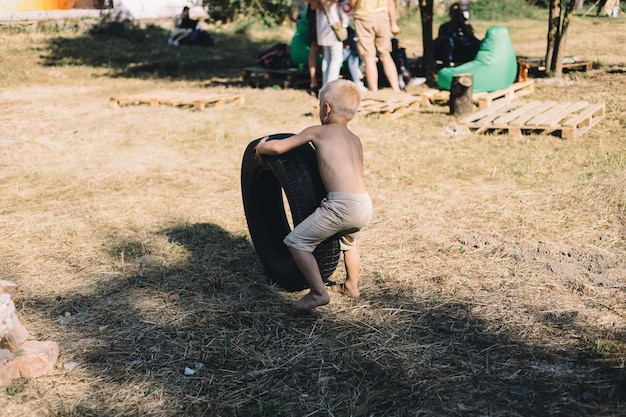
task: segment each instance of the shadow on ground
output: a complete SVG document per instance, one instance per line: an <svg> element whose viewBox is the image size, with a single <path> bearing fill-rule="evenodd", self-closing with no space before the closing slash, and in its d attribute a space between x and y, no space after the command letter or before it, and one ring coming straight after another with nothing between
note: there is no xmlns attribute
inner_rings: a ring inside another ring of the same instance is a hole
<svg viewBox="0 0 626 417"><path fill-rule="evenodd" d="M203 81L219 78L222 84L239 86L242 67L254 65L258 54L269 46L267 42L261 43L252 41L244 34L232 34L212 33L217 45L212 46L188 45L174 46L167 43L169 31L159 26L150 25L145 28L136 27L107 30L94 30L78 36L60 36L52 39L41 57L44 66L77 65L107 69L107 76L146 79L156 79Z"/></svg>
<svg viewBox="0 0 626 417"><path fill-rule="evenodd" d="M108 250L113 260L123 251L129 264L137 265L134 272L106 281L89 296L33 301L33 308L54 312L60 319L51 324L51 334L64 335L61 349L64 360L75 360L93 376L92 388L79 399L49 406L56 415L159 415L270 416L289 415L380 416L486 416L575 415L598 416L619 415L626 393L625 370L586 352L519 343L509 331L493 331L494 326L473 315L471 306L445 299L431 300L393 287L377 288L345 309L325 307L310 315L299 315L290 308L289 295L268 284L252 246L245 237L234 236L212 223L186 225L156 232L189 252L188 258L174 267L164 268L140 242L125 242ZM583 335L589 329L578 329L575 321L562 318L553 325ZM150 408L151 400L159 410ZM71 316L61 317L66 310Z"/></svg>

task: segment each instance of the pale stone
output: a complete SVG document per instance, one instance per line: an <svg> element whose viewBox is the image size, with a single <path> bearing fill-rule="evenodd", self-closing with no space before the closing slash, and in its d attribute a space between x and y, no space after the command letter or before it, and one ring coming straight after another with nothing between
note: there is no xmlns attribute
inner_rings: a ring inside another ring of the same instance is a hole
<svg viewBox="0 0 626 417"><path fill-rule="evenodd" d="M0 366L1 366L7 362L11 359L12 359L14 355L7 349L0 349Z"/></svg>
<svg viewBox="0 0 626 417"><path fill-rule="evenodd" d="M0 293L5 293L9 294L14 302L19 298L19 289L17 285L18 284L12 283L14 282L4 280L0 280Z"/></svg>
<svg viewBox="0 0 626 417"><path fill-rule="evenodd" d="M3 293L5 294L0 294L0 348L8 348L12 353L29 338L29 333L20 323L16 313L15 306L9 294Z"/></svg>
<svg viewBox="0 0 626 417"><path fill-rule="evenodd" d="M8 385L13 379L22 378L36 378L48 374L52 369L58 358L59 350L57 343L49 341L27 341L19 347L17 351L13 353L13 357L3 364L0 365L0 385Z"/></svg>

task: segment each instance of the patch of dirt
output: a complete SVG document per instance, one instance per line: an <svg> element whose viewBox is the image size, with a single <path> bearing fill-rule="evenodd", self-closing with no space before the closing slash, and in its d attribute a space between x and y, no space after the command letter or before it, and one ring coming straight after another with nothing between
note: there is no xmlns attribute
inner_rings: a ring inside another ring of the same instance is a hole
<svg viewBox="0 0 626 417"><path fill-rule="evenodd" d="M567 277L571 279L585 279L589 280L598 287L613 288L623 288L619 281L620 277L626 276L626 267L622 261L613 255L605 253L597 248L572 247L561 243L546 242L542 241L523 243L518 243L507 239L497 233L485 234L475 232L457 238L459 242L469 250L479 250L494 255L507 256L514 259L514 265L541 265L547 271L557 277Z"/></svg>
<svg viewBox="0 0 626 417"><path fill-rule="evenodd" d="M527 299L518 300L518 307L530 311L544 323L550 326L565 329L571 325L597 327L598 331L623 331L625 327L623 323L626 316L626 288L621 281L626 274L626 265L622 259L597 247L570 246L562 243L540 241L530 242L516 242L497 233L472 232L457 238L466 251L473 251L488 258L496 257L508 259L511 276L524 280L524 285L536 288L536 296L527 295Z"/></svg>

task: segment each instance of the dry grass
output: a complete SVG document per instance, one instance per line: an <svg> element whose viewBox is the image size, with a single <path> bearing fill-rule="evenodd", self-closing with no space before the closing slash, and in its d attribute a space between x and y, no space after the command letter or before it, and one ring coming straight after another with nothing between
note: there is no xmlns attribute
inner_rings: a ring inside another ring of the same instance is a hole
<svg viewBox="0 0 626 417"><path fill-rule="evenodd" d="M536 99L606 101L607 118L574 142L551 136L450 136L445 133L454 120L442 111L416 112L390 122L364 117L352 123L366 150L367 180L375 205L375 217L362 238L363 297L359 302L335 295L330 305L307 317L293 313L289 303L300 296L269 286L249 239L240 196L239 176L242 151L251 140L269 133L294 132L317 121L310 115L316 102L301 90L249 89L238 84L239 68L250 63L260 48L277 39L288 39L287 32L236 34L229 28L217 28L218 48L204 50L166 48L164 32L152 27L128 39L88 36L80 26L0 28L0 167L0 222L4 237L0 242L0 278L17 282L24 293L17 310L21 321L36 339L58 341L62 353L52 374L35 380L18 380L0 395L0 408L5 416L532 416L616 416L625 414L626 256L626 100L622 93L626 60L619 50L626 27L623 19L574 19L566 53L593 60L597 69L556 80L537 79ZM199 112L171 107L134 106L109 110L108 98L163 89L244 94L245 105L216 107ZM543 54L545 22L506 21L519 55ZM403 22L409 55L419 55L419 29L414 22ZM201 365L191 377L183 369ZM479 31L495 23L476 22ZM238 61L234 45L245 50Z"/></svg>

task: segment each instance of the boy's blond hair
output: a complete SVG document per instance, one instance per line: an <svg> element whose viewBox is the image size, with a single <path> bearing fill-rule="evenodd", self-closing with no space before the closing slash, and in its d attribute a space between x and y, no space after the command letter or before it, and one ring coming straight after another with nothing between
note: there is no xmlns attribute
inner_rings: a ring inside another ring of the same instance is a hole
<svg viewBox="0 0 626 417"><path fill-rule="evenodd" d="M331 106L333 112L338 116L343 117L348 121L354 118L360 105L360 94L357 86L353 81L342 79L338 79L327 84L319 91L320 105L327 103Z"/></svg>

